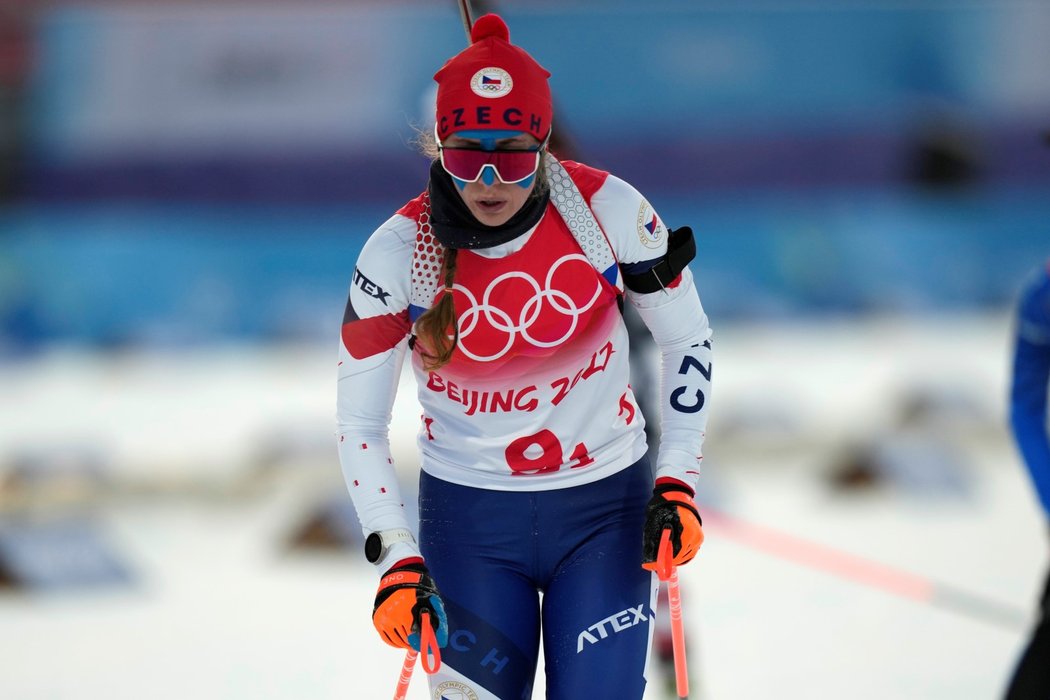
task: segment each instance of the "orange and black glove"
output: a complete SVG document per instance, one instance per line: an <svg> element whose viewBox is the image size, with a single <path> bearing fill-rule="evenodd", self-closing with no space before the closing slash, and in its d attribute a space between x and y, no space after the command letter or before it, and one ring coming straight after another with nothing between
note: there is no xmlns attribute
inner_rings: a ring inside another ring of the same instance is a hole
<svg viewBox="0 0 1050 700"><path fill-rule="evenodd" d="M657 483L654 489L654 494L647 505L645 526L643 536L643 568L655 572L662 534L665 530L669 530L673 556L673 565L679 566L692 560L704 540L701 518L694 502L692 490L678 482Z"/></svg>
<svg viewBox="0 0 1050 700"><path fill-rule="evenodd" d="M424 612L428 612L438 646L445 647L448 639L448 626L446 614L438 590L422 559L414 558L399 562L382 576L376 597L373 613L373 623L383 640L391 646L420 651L421 623Z"/></svg>

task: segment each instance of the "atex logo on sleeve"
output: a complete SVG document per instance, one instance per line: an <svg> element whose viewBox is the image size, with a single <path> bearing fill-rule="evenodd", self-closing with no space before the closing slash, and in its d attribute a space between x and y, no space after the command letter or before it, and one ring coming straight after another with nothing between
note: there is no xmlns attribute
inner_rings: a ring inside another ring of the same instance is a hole
<svg viewBox="0 0 1050 700"><path fill-rule="evenodd" d="M386 292L378 285L370 280L361 273L359 269L355 267L353 278L353 283L358 287L366 294L381 301L385 305L387 305L386 299L390 294Z"/></svg>
<svg viewBox="0 0 1050 700"><path fill-rule="evenodd" d="M635 607L631 607L610 616L592 625L580 633L578 637L578 646L577 653L582 653L585 643L593 645L614 634L649 620L644 611L644 603Z"/></svg>

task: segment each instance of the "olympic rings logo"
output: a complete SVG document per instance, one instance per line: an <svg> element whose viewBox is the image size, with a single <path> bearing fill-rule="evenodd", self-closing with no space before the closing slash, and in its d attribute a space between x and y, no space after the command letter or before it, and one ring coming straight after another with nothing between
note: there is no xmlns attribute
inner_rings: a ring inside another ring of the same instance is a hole
<svg viewBox="0 0 1050 700"><path fill-rule="evenodd" d="M453 284L453 289L463 294L470 303L470 307L458 317L459 337L458 347L461 352L475 361L488 362L501 358L509 352L519 334L527 342L536 348L549 348L562 344L571 337L578 327L580 317L592 307L602 294L601 280L594 275L596 287L592 297L582 306L578 306L571 296L564 291L551 287L553 276L562 265L574 260L583 262L589 269L594 269L583 254L569 254L558 259L548 271L542 288L533 276L525 272L517 271L507 272L493 279L485 290L480 304L469 289L458 284ZM514 279L521 279L533 289L533 295L523 304L515 322L510 314L491 303L491 298L496 288L502 283ZM570 318L568 329L556 340L541 340L530 335L530 331L539 318L545 302L560 315ZM479 322L482 318L494 329L508 335L506 341L501 349L491 354L481 354L470 350L466 341L479 326Z"/></svg>

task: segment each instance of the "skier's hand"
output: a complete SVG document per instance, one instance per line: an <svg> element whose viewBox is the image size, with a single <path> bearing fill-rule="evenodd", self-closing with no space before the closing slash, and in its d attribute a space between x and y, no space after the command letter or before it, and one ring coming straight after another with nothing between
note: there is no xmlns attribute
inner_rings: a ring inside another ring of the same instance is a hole
<svg viewBox="0 0 1050 700"><path fill-rule="evenodd" d="M665 483L656 485L654 493L647 506L645 527L643 537L643 560L642 567L651 571L657 571L656 563L659 553L659 547L663 530L670 530L674 566L679 566L692 560L704 540L701 518L693 500L693 492L687 487L678 483Z"/></svg>
<svg viewBox="0 0 1050 700"><path fill-rule="evenodd" d="M373 623L383 640L392 646L420 651L422 613L429 612L429 620L434 630L438 647L446 646L448 638L448 625L445 610L436 586L425 565L421 559L409 559L397 563L382 576L376 597L373 614Z"/></svg>

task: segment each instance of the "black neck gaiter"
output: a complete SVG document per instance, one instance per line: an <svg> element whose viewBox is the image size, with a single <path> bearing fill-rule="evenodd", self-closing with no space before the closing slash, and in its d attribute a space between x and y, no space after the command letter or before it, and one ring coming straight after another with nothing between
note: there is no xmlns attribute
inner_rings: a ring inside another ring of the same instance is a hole
<svg viewBox="0 0 1050 700"><path fill-rule="evenodd" d="M549 191L545 191L539 196L530 196L520 210L505 224L498 226L489 226L481 223L473 215L460 195L450 176L436 159L431 167L428 187L431 204L431 221L434 234L444 247L454 249L482 249L506 243L522 235L536 225L542 217L549 201Z"/></svg>

